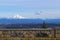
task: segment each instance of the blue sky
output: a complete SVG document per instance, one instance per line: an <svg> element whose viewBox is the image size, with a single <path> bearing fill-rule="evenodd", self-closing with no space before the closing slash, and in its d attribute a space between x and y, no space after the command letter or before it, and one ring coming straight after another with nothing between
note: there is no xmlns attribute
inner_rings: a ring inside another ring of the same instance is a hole
<svg viewBox="0 0 60 40"><path fill-rule="evenodd" d="M34 18L40 18L44 19L51 18L60 18L60 0L0 0L0 18L5 17L12 17L17 15L17 14L23 17Z"/></svg>

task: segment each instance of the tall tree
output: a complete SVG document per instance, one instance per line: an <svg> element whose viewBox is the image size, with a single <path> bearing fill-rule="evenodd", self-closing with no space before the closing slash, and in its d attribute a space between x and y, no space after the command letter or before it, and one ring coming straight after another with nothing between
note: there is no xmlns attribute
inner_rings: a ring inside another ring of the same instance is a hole
<svg viewBox="0 0 60 40"><path fill-rule="evenodd" d="M42 28L47 28L45 21L44 21L42 25Z"/></svg>

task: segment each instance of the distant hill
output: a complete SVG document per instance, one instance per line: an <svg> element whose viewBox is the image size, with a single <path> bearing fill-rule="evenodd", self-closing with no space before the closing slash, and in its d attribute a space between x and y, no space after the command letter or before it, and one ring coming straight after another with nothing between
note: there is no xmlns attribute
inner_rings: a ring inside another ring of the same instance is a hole
<svg viewBox="0 0 60 40"><path fill-rule="evenodd" d="M33 23L34 24L39 23L43 23L43 20L41 19L7 19L3 18L1 19L0 20L0 24L28 24Z"/></svg>
<svg viewBox="0 0 60 40"><path fill-rule="evenodd" d="M56 24L60 24L60 19L46 19L45 22L48 23Z"/></svg>
<svg viewBox="0 0 60 40"><path fill-rule="evenodd" d="M60 19L48 19L44 20L40 19L14 19L10 18L12 19L1 18L0 21L0 28L41 28L42 27L42 23L45 22L48 28L49 27L53 28L56 27L60 27Z"/></svg>

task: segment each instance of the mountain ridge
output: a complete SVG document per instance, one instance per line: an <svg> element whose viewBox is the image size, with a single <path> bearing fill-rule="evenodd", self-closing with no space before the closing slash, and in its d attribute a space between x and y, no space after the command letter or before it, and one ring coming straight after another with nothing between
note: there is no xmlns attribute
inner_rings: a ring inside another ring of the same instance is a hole
<svg viewBox="0 0 60 40"><path fill-rule="evenodd" d="M6 18L0 18L0 24L2 24L6 23L4 24L8 23L6 24L12 23L10 24L19 23L43 23L44 22L48 23L52 23L55 24L53 23L60 24L60 19L44 19L46 20L40 19L20 19L8 18L10 19Z"/></svg>

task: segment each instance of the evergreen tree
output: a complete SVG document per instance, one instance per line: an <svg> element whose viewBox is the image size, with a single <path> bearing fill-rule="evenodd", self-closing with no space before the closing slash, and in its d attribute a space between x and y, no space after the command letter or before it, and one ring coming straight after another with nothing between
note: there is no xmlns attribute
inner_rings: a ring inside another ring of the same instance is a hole
<svg viewBox="0 0 60 40"><path fill-rule="evenodd" d="M43 21L42 28L47 28L45 21L44 23Z"/></svg>

